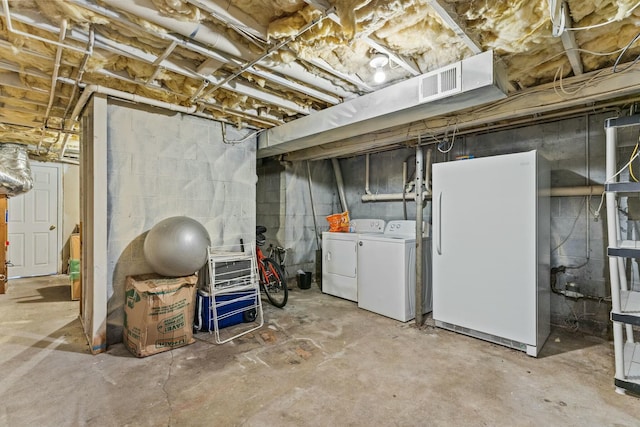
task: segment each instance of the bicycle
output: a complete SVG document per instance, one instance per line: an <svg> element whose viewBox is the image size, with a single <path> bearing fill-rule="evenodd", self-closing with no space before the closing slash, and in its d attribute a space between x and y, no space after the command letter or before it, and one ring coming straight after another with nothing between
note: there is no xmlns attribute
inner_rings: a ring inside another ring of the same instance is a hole
<svg viewBox="0 0 640 427"><path fill-rule="evenodd" d="M280 267L282 272L286 271L285 270L285 264L287 249L279 246L275 246L271 243L269 246L268 258L273 259Z"/></svg>
<svg viewBox="0 0 640 427"><path fill-rule="evenodd" d="M265 256L260 247L264 245L266 239L263 233L267 230L265 226L256 226L256 254L258 269L260 286L264 291L271 304L279 308L283 308L286 304L288 299L288 290L286 284L285 276L279 264L271 258Z"/></svg>

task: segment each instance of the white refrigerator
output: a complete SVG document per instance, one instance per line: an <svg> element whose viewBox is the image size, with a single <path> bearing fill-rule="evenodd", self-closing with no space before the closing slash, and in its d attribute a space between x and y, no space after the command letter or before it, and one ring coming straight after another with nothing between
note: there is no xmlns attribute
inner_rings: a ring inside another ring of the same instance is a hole
<svg viewBox="0 0 640 427"><path fill-rule="evenodd" d="M521 350L532 356L537 356L549 334L550 328L550 252L549 169L547 161L535 151L434 164L432 177L433 203L433 316L436 326Z"/></svg>

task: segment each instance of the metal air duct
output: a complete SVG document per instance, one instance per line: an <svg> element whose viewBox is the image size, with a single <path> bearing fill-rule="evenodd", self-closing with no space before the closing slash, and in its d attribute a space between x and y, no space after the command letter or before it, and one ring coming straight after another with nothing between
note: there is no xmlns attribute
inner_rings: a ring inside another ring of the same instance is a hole
<svg viewBox="0 0 640 427"><path fill-rule="evenodd" d="M442 68L401 82L371 93L270 129L259 135L257 157L262 158L286 153L345 139L359 135L376 131L488 103L506 97L505 91L502 87L502 69L495 65L493 51L487 51Z"/></svg>
<svg viewBox="0 0 640 427"><path fill-rule="evenodd" d="M33 188L33 181L26 146L21 144L4 143L0 145L0 193L12 197L27 192Z"/></svg>

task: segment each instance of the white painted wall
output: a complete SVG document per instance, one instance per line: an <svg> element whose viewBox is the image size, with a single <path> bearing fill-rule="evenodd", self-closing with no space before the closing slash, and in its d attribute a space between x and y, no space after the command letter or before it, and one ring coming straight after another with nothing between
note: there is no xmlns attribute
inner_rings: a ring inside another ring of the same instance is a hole
<svg viewBox="0 0 640 427"><path fill-rule="evenodd" d="M256 173L255 138L232 146L223 142L220 123L185 115L155 110L134 108L130 104L110 101L108 111L108 218L107 223L108 261L108 298L107 343L121 342L125 276L152 272L143 255L144 236L156 223L168 217L183 215L193 218L202 223L209 232L213 245L239 244L240 237L249 243L255 239ZM228 138L233 139L239 135L228 128Z"/></svg>

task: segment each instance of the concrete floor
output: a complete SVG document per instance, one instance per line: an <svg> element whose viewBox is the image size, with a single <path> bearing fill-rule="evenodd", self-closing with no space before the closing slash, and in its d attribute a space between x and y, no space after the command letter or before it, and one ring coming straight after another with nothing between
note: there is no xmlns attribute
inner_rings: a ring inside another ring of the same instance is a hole
<svg viewBox="0 0 640 427"><path fill-rule="evenodd" d="M70 301L66 276L10 280L8 293L0 297L0 426L351 426L369 425L428 426L640 426L640 400L613 392L613 355L611 342L555 328L539 359L528 357L524 353L428 326L418 330L412 323L404 324L358 309L356 304L321 294L315 285L309 290L293 289L284 311L265 304L265 326L259 331L223 345L214 344L213 335L199 333L195 344L145 358L135 358L120 344L111 346L105 354L90 356L77 315L79 303Z"/></svg>

